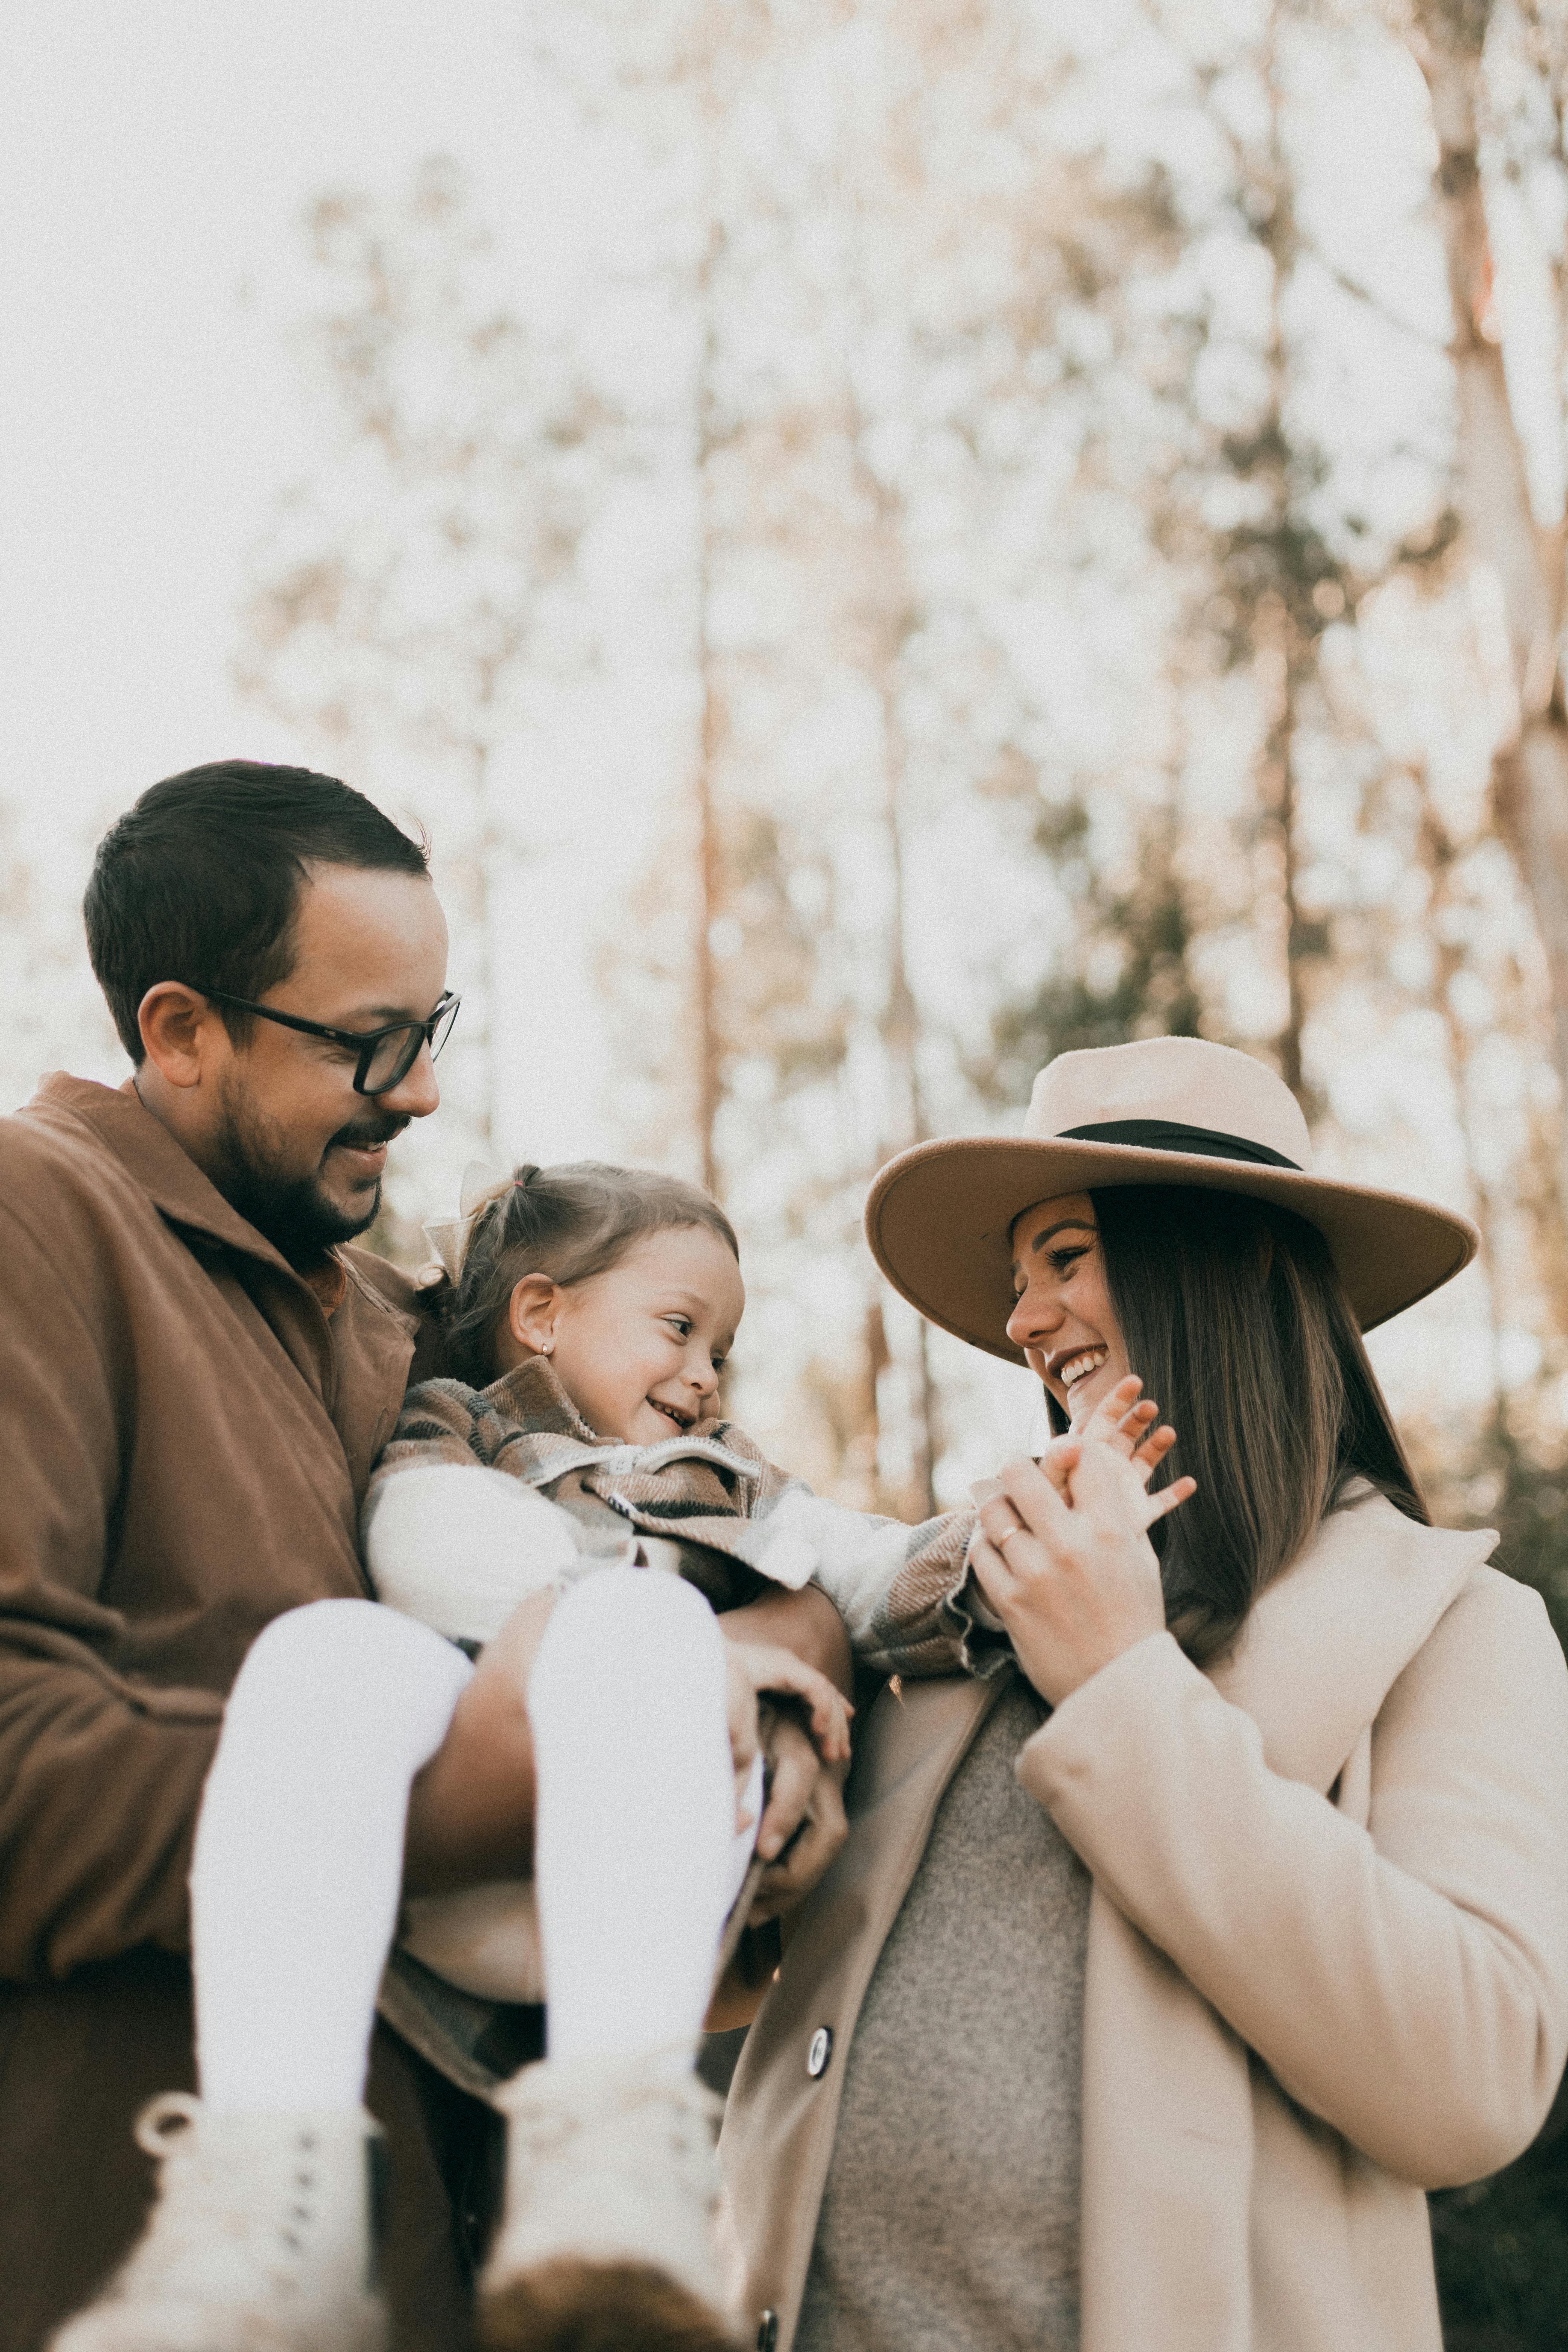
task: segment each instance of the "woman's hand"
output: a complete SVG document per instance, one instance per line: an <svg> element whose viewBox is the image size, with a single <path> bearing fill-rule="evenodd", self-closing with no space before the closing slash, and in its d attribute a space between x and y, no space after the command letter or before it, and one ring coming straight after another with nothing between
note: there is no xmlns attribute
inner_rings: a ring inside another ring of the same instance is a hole
<svg viewBox="0 0 1568 2352"><path fill-rule="evenodd" d="M987 1600L1007 1631L1023 1670L1040 1695L1055 1706L1121 1653L1165 1627L1165 1613L1158 1561L1147 1536L1149 1526L1195 1491L1194 1481L1184 1479L1151 1496L1144 1489L1152 1465L1136 1458L1152 1440L1134 1436L1131 1445L1090 1440L1086 1430L1058 1441L1051 1475L1031 1459L1011 1465L989 1488L969 1557ZM1116 1424L1125 1437L1126 1411ZM1120 1390L1104 1402L1108 1412Z"/></svg>

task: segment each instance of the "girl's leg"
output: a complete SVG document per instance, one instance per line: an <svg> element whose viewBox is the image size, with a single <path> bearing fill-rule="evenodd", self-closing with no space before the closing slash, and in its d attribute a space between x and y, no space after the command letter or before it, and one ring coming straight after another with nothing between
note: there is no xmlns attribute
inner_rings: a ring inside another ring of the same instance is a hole
<svg viewBox="0 0 1568 2352"><path fill-rule="evenodd" d="M679 1580L658 1569L609 1569L589 1575L557 1604L531 1670L528 1696L537 1781L534 1869L547 1992L548 2060L525 2070L495 2095L509 2125L506 2210L479 2287L485 2341L520 2352L566 2352L584 2344L654 2344L708 2352L734 2347L714 2225L720 2184L713 2142L716 2103L691 2071L723 1925L755 1837L755 1822L738 1838L722 1637L708 1603Z"/></svg>
<svg viewBox="0 0 1568 2352"><path fill-rule="evenodd" d="M422 1625L370 1601L325 1601L281 1616L257 1639L236 1682L203 1799L190 1879L200 2102L171 2093L142 2112L136 2137L160 2162L159 2197L139 2243L95 2302L56 2337L50 2352L192 2352L195 2347L266 2343L277 2352L384 2352L387 2323L373 2276L376 2126L360 2106L378 1983L395 1924L409 1783L441 1742L470 1670L460 1652Z"/></svg>
<svg viewBox="0 0 1568 2352"><path fill-rule="evenodd" d="M471 1668L459 1650L414 1620L370 1601L328 1600L289 1612L266 1628L248 1653L227 1704L217 1754L204 1793L190 1879L198 2066L203 2103L209 2114L356 2109L362 2095L376 1992L395 1926L409 1784L441 1743Z"/></svg>
<svg viewBox="0 0 1568 2352"><path fill-rule="evenodd" d="M723 1639L710 1606L693 1588L659 1569L613 1568L587 1576L559 1601L540 1645L528 1685L537 1775L536 1885L548 1997L548 2044L552 2059L629 2057L668 2051L689 2067L709 2002L720 1936L755 1837L755 1822L737 1841L735 1785L728 1734Z"/></svg>

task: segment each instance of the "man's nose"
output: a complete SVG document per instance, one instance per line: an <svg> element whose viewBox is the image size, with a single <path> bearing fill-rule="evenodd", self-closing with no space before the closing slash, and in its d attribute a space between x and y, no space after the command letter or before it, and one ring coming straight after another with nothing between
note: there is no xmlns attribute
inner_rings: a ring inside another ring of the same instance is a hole
<svg viewBox="0 0 1568 2352"><path fill-rule="evenodd" d="M374 1097L377 1106L395 1116L418 1118L427 1116L437 1108L440 1098L433 1058L427 1043L424 1043L413 1065L396 1087Z"/></svg>

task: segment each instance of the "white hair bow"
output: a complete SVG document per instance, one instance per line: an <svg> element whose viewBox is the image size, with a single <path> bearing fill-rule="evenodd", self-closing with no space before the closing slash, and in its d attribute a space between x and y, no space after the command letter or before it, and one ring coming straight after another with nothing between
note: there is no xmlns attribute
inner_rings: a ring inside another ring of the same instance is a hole
<svg viewBox="0 0 1568 2352"><path fill-rule="evenodd" d="M514 1180L488 1162L475 1160L466 1166L461 1185L458 1218L426 1223L423 1230L453 1284L459 1279L468 1247L477 1225L491 1204L510 1192Z"/></svg>

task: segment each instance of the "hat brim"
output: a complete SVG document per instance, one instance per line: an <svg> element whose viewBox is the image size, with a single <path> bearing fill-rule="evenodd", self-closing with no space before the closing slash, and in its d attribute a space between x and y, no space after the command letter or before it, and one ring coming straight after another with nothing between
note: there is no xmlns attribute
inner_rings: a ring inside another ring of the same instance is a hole
<svg viewBox="0 0 1568 2352"><path fill-rule="evenodd" d="M1026 1360L1004 1331L1013 1296L1011 1229L1018 1215L1039 1201L1111 1186L1169 1185L1219 1190L1271 1202L1298 1214L1323 1233L1361 1328L1367 1331L1454 1278L1477 1253L1480 1236L1468 1219L1428 1202L1376 1188L1331 1181L1296 1171L1123 1144L1010 1138L944 1139L910 1147L879 1171L868 1197L864 1223L873 1257L893 1287L927 1318L967 1342L1011 1363Z"/></svg>

